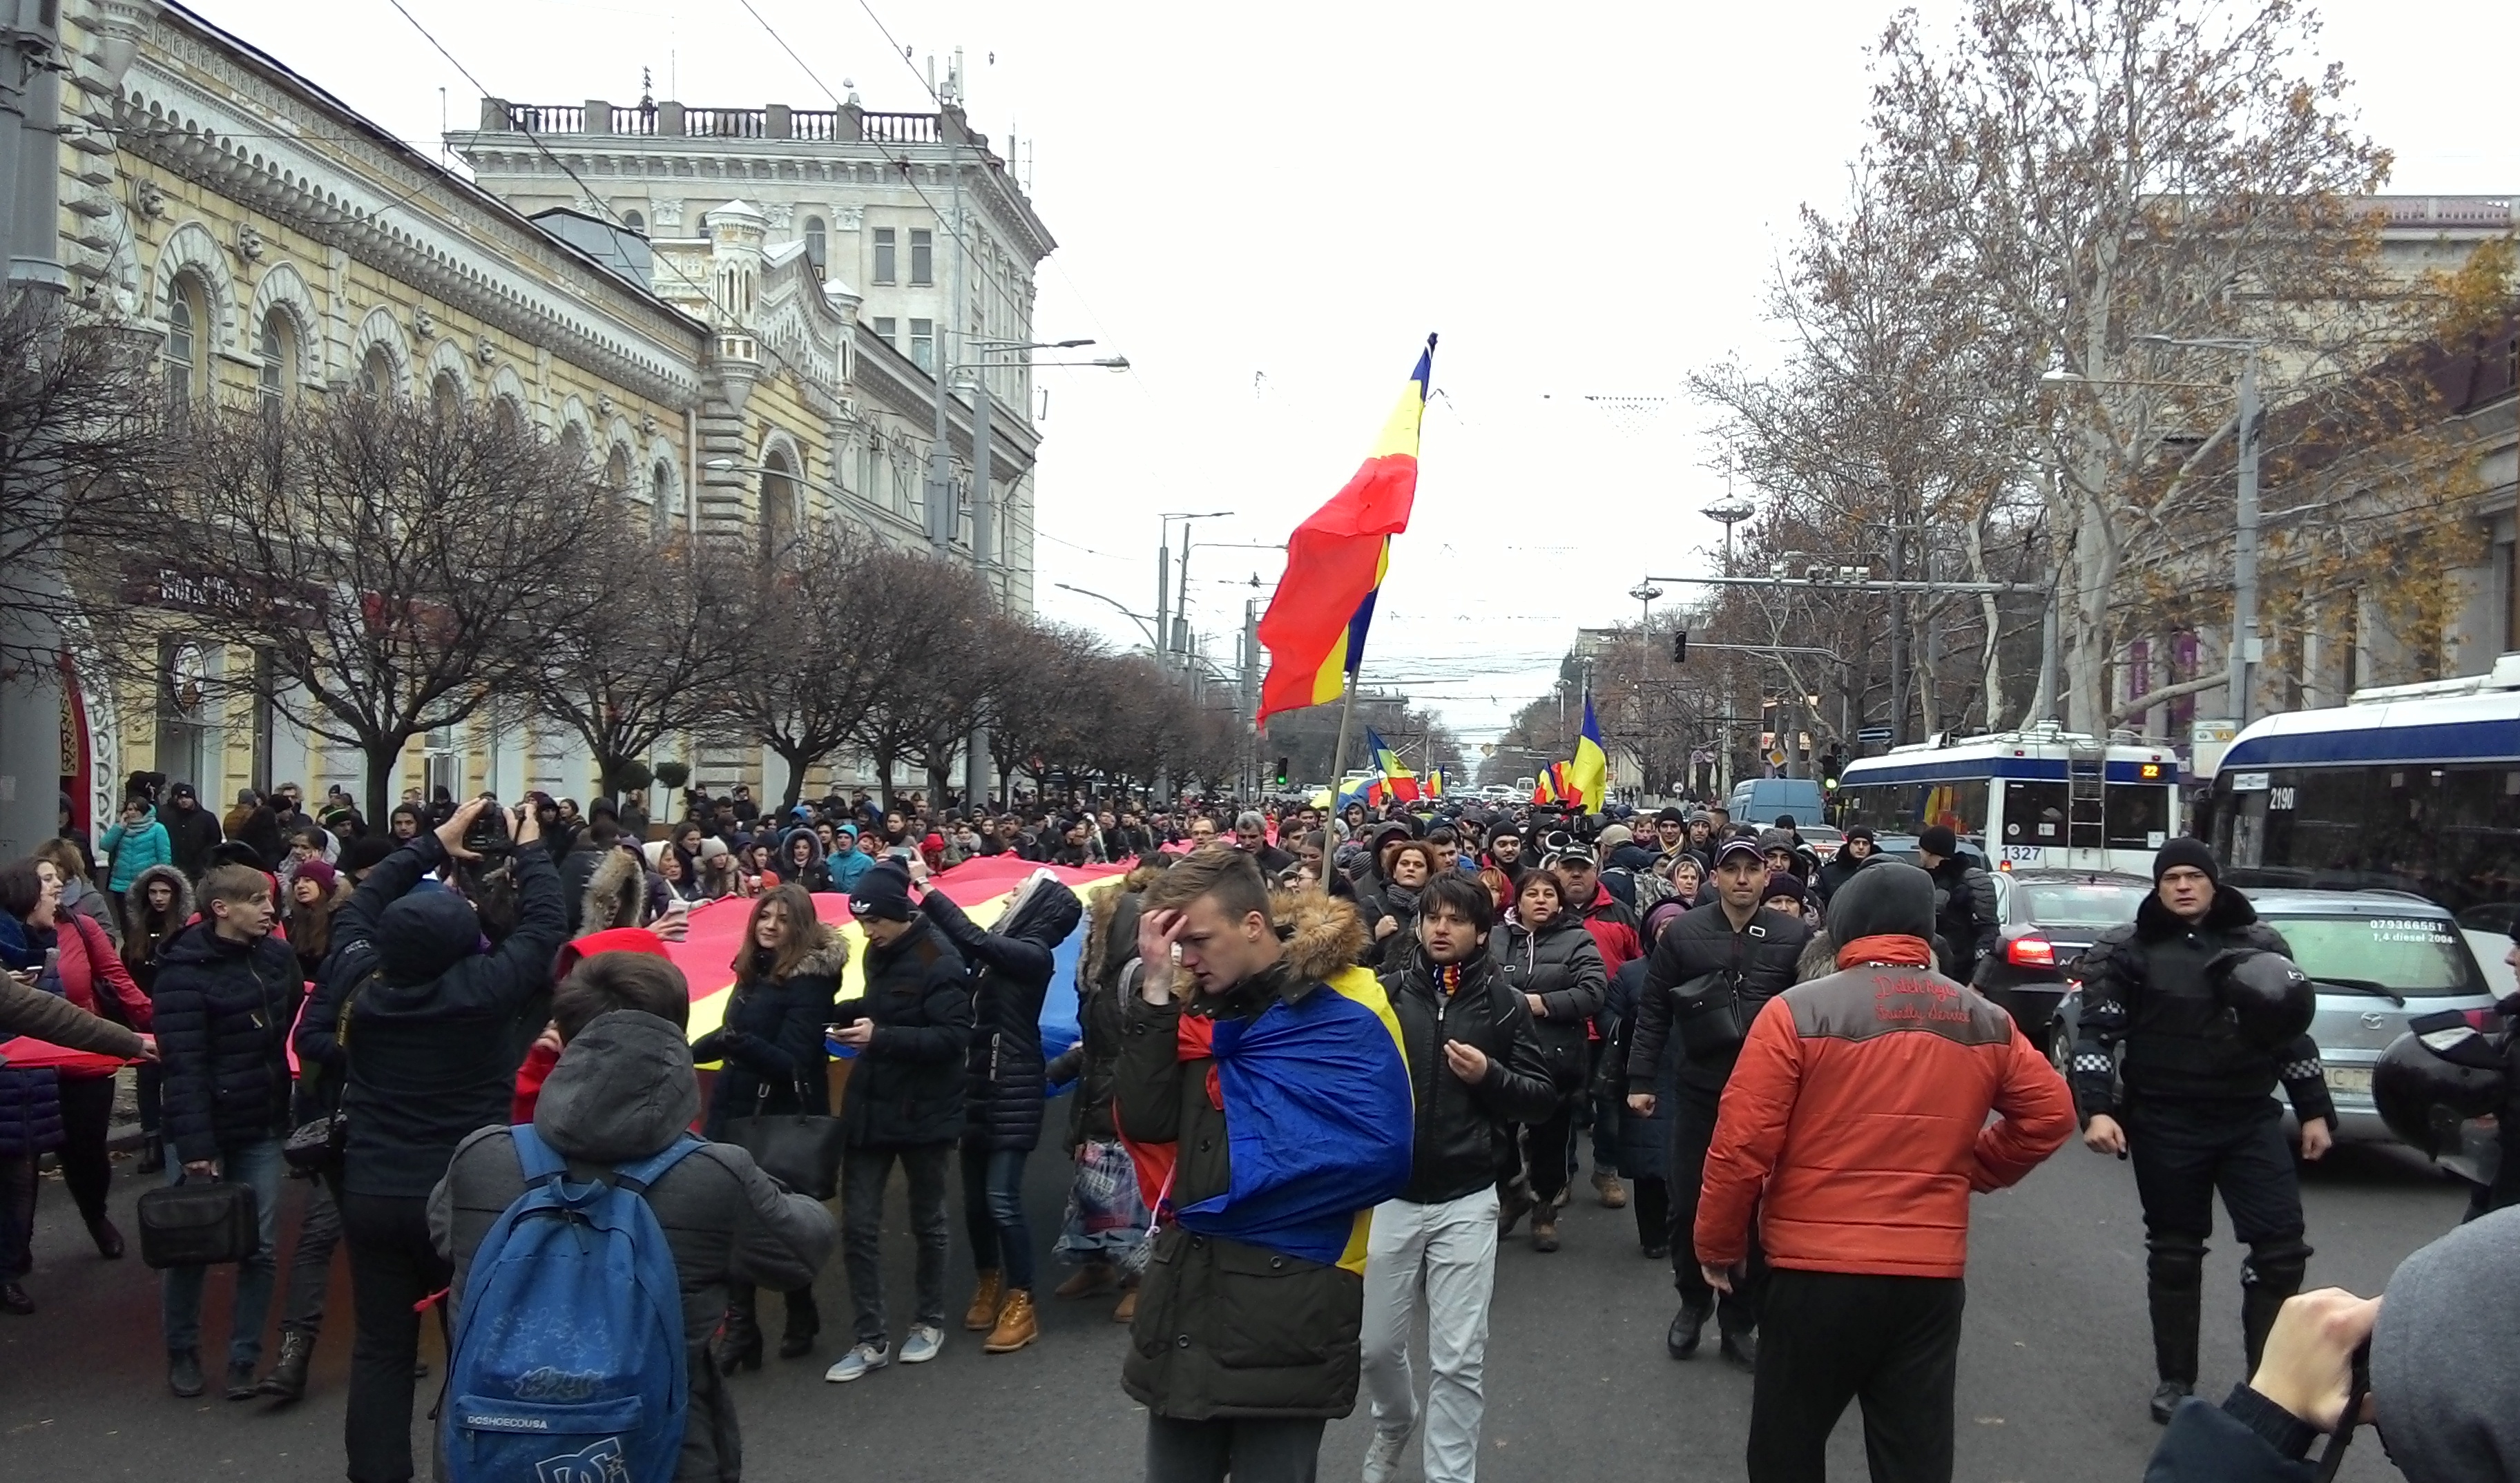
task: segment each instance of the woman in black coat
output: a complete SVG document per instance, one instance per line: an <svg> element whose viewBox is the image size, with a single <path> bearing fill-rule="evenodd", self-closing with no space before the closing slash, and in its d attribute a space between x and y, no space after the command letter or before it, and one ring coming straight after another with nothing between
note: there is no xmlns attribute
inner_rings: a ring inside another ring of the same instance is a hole
<svg viewBox="0 0 2520 1483"><path fill-rule="evenodd" d="M693 1045L697 1062L720 1061L703 1126L704 1137L721 1142L732 1119L776 1114L830 1115L825 1036L847 959L846 943L818 921L810 896L797 884L784 883L757 898L742 946L732 966L738 976L720 1025ZM757 1321L757 1295L751 1283L731 1283L719 1364L725 1373L760 1365L763 1339ZM786 1294L787 1318L779 1354L789 1359L811 1352L819 1327L819 1314L810 1285Z"/></svg>
<svg viewBox="0 0 2520 1483"><path fill-rule="evenodd" d="M1655 1112L1646 1116L1622 1107L1618 1130L1617 1167L1634 1185L1632 1204L1642 1249L1650 1260L1669 1257L1669 1194L1667 1181L1671 1120L1677 1097L1678 1046L1676 1038L1668 1040L1657 1069ZM1645 916L1644 956L1628 962L1611 979L1601 1021L1608 1044L1597 1069L1596 1106L1624 1104L1628 1046L1654 941L1666 927L1690 908L1687 900L1671 899L1657 905ZM1696 882L1693 857L1682 856L1688 861L1692 894Z"/></svg>
<svg viewBox="0 0 2520 1483"><path fill-rule="evenodd" d="M1074 930L1084 912L1078 896L1048 871L1037 871L1016 890L993 930L981 928L942 892L930 890L922 900L922 912L974 967L972 1031L967 1055L966 1112L961 1156L968 1234L974 1252L978 1287L966 1317L966 1329L988 1332L984 1351L1005 1354L1028 1345L1038 1334L1033 1303L1034 1251L1023 1208L1023 1167L1041 1133L1048 1079L1038 1021L1055 971L1055 951Z"/></svg>
<svg viewBox="0 0 2520 1483"><path fill-rule="evenodd" d="M1604 965L1593 936L1580 918L1566 911L1558 876L1543 869L1522 877L1514 906L1493 940L1507 985L1526 998L1560 1101L1548 1121L1525 1127L1519 1173L1521 1189L1508 1180L1502 1217L1507 1232L1525 1210L1533 1211L1533 1248L1545 1252L1557 1249L1555 1215L1564 1202L1569 1173L1575 1096L1585 1078L1592 1022L1604 1006L1607 982Z"/></svg>

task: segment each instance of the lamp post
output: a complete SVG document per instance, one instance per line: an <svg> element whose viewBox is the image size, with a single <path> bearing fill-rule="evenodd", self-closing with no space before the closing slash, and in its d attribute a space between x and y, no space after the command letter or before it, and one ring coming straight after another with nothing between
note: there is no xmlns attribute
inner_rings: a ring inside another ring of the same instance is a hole
<svg viewBox="0 0 2520 1483"><path fill-rule="evenodd" d="M1096 599L1114 607L1135 622L1147 635L1151 649L1156 645L1156 630L1146 615L1142 615L1127 607L1117 600L1101 593L1063 582L1052 584L1057 588Z"/></svg>
<svg viewBox="0 0 2520 1483"><path fill-rule="evenodd" d="M1730 497L1700 512L1706 517L1720 522L1725 529L1724 573L1730 579L1733 574L1733 527L1755 516L1755 508ZM1728 686L1717 779L1718 792L1730 796L1733 751L1732 725L1732 707Z"/></svg>
<svg viewBox="0 0 2520 1483"><path fill-rule="evenodd" d="M1159 664L1168 670L1171 666L1170 655L1176 648L1187 648L1181 641L1181 630L1186 624L1188 557L1191 545L1190 522L1201 518L1220 518L1234 516L1233 510L1196 513L1159 513L1158 581L1156 609L1161 636L1157 656ZM1183 590L1176 602L1171 593L1171 574L1170 526L1175 519L1183 522L1181 573Z"/></svg>

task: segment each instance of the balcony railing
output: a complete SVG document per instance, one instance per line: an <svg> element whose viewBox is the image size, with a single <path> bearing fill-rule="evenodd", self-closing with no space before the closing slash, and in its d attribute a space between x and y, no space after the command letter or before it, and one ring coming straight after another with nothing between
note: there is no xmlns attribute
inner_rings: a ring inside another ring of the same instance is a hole
<svg viewBox="0 0 2520 1483"><path fill-rule="evenodd" d="M853 104L831 110L801 110L776 105L759 108L701 108L669 101L618 107L598 99L572 105L535 105L484 99L480 125L485 132L524 132L540 135L617 135L641 137L763 140L819 143L869 142L898 146L942 144L951 141L983 145L982 138L962 131L959 113L869 112Z"/></svg>

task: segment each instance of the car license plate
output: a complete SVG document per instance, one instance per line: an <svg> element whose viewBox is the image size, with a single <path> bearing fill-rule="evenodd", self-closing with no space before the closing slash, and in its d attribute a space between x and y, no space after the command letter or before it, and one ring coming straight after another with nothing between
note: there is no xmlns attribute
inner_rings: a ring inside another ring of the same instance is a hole
<svg viewBox="0 0 2520 1483"><path fill-rule="evenodd" d="M2331 1093L2349 1093L2364 1097L2371 1095L2372 1071L2368 1066L2348 1066L2328 1065L2323 1068L2324 1079Z"/></svg>

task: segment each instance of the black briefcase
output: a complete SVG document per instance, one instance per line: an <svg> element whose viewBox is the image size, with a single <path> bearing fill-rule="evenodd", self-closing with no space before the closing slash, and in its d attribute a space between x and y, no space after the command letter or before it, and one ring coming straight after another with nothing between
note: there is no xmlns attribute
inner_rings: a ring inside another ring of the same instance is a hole
<svg viewBox="0 0 2520 1483"><path fill-rule="evenodd" d="M143 1263L154 1269L240 1263L254 1253L259 1243L258 1210L253 1190L243 1183L187 1183L151 1190L139 1197L137 1208Z"/></svg>

